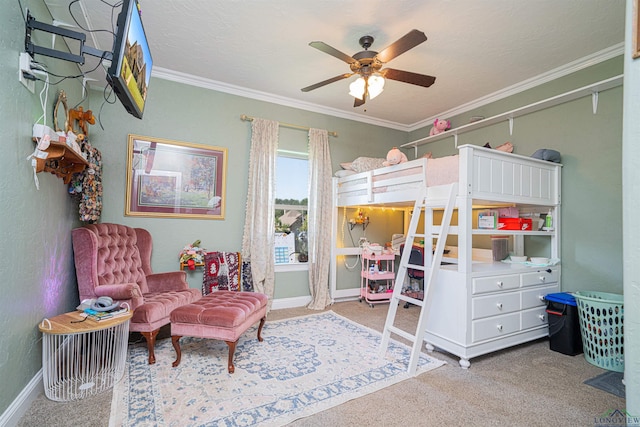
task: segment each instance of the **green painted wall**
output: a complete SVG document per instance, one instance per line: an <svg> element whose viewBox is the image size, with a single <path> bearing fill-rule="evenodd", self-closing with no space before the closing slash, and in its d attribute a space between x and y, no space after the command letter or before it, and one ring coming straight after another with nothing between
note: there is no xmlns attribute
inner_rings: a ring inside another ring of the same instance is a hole
<svg viewBox="0 0 640 427"><path fill-rule="evenodd" d="M39 97L44 84L37 82L35 94L31 94L18 80L19 52L24 51L25 26L17 1L10 1L0 6L0 138L2 144L0 190L0 287L0 325L0 415L6 409L41 368L41 334L37 328L42 319L72 310L77 304L78 297L72 254L70 230L80 225L78 218L78 205L71 199L62 180L48 173L38 174L41 190L36 190L30 161L25 160L36 148L31 138L33 124L42 114ZM82 99L81 86L77 81L68 80L49 90L47 122L51 124L54 99L59 89L64 89L70 98L69 107L73 106ZM48 64L51 71L61 75L76 75L79 70L74 64L37 57L39 61ZM50 22L51 17L41 1L21 0L39 21ZM51 46L51 37L38 32L34 37L35 44ZM64 48L58 43L57 49Z"/></svg>
<svg viewBox="0 0 640 427"><path fill-rule="evenodd" d="M587 97L514 119L513 135L509 135L508 121L458 136L458 145L468 144L483 145L488 142L495 147L507 141L513 142L516 154L531 155L540 147L558 150L562 156L562 236L561 240L562 286L564 292L584 289L622 293L622 93L622 86L599 93L597 114L592 114L592 97ZM452 127L468 124L472 116L489 117L618 75L623 73L623 59L619 57L553 81L542 86L451 118ZM453 137L419 147L419 156L430 150L437 157L456 153ZM408 140L416 140L428 135L429 127L412 133Z"/></svg>
<svg viewBox="0 0 640 427"><path fill-rule="evenodd" d="M199 238L206 250L239 251L241 247L246 199L251 131L251 123L239 119L241 114L338 132L338 138L330 137L331 153L335 171L339 168L339 162L362 156L384 157L394 141L406 142L406 133L286 107L160 79L153 78L150 85L148 103L142 121L128 116L121 105L106 105L100 117L104 131L96 125L91 130L93 144L101 150L104 160L103 173L104 201L103 222L114 222L147 228L154 237L153 267L155 271L165 271L177 268L178 253L185 245ZM124 217L124 195L126 180L126 147L128 133L228 148L228 158L225 220L212 220ZM276 282L276 299L309 295L306 272L277 273ZM308 139L307 132L280 127L280 132L283 148L306 150ZM190 287L201 287L202 274L199 270L188 274ZM97 110L103 101L102 92L92 91L91 96L92 109Z"/></svg>

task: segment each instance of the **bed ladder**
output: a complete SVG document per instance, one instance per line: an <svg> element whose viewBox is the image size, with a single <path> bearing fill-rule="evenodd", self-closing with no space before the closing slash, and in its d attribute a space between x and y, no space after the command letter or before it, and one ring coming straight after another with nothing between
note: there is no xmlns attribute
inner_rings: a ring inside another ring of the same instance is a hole
<svg viewBox="0 0 640 427"><path fill-rule="evenodd" d="M426 328L426 321L432 301L431 293L439 271L458 191L458 183L440 187L436 190L448 187L448 194L431 194L437 192L429 187L424 187L416 200L406 238L405 249L402 254L382 336L380 351L382 355L386 353L390 339L391 333L398 335L413 343L407 371L411 375L415 374L417 367ZM414 335L395 326L397 310L401 300L421 307L418 323ZM402 293L403 285L408 276L408 268L424 271L424 293L423 300L416 299ZM425 252L428 251L434 239L437 240L430 267L427 266L428 255L424 255L424 265L409 264L411 249L414 242L424 238L425 246ZM433 209L444 208L444 213L440 227L431 224L433 217ZM424 234L416 234L423 208L425 212ZM431 221L426 221L429 217Z"/></svg>

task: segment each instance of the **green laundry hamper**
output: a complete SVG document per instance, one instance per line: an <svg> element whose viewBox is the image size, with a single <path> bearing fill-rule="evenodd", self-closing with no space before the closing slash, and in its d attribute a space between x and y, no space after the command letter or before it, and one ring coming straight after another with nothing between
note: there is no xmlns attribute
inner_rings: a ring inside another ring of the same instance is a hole
<svg viewBox="0 0 640 427"><path fill-rule="evenodd" d="M623 295L591 291L578 291L573 294L577 302L580 327L584 350L585 360L597 366L611 371L624 372L624 359L623 318L624 314Z"/></svg>

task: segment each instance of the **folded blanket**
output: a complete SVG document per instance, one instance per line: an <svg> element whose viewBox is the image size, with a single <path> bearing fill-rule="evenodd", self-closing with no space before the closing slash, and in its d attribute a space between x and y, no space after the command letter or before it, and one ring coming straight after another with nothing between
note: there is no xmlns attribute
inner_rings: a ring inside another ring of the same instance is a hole
<svg viewBox="0 0 640 427"><path fill-rule="evenodd" d="M217 290L225 290L240 291L240 272L241 257L239 252L209 252L205 254L204 261L205 265L203 279L202 294L207 295Z"/></svg>

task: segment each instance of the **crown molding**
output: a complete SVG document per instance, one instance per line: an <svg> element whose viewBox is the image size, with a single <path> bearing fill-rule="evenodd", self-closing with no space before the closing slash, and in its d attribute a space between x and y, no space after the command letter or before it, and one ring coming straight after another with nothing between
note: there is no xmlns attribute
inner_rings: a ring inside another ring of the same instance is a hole
<svg viewBox="0 0 640 427"><path fill-rule="evenodd" d="M221 82L159 67L154 67L152 71L153 77L252 99L326 115L407 132L414 131L431 125L435 117L452 117L519 93L597 64L624 54L624 43L620 43L613 46L567 64L519 83L451 109L437 114L410 125L384 120L314 104Z"/></svg>
<svg viewBox="0 0 640 427"><path fill-rule="evenodd" d="M269 93L246 88L188 74L159 67L153 67L152 72L153 77L225 93L294 108L360 122L403 131L409 131L407 125L395 122L372 118L367 116L347 112L340 110L276 95Z"/></svg>
<svg viewBox="0 0 640 427"><path fill-rule="evenodd" d="M483 106L506 98L549 82L624 54L624 42L602 50L593 54L569 63L550 71L521 82L457 107L440 113L434 116L426 118L409 126L411 132L431 125L436 118L441 117L453 117Z"/></svg>

